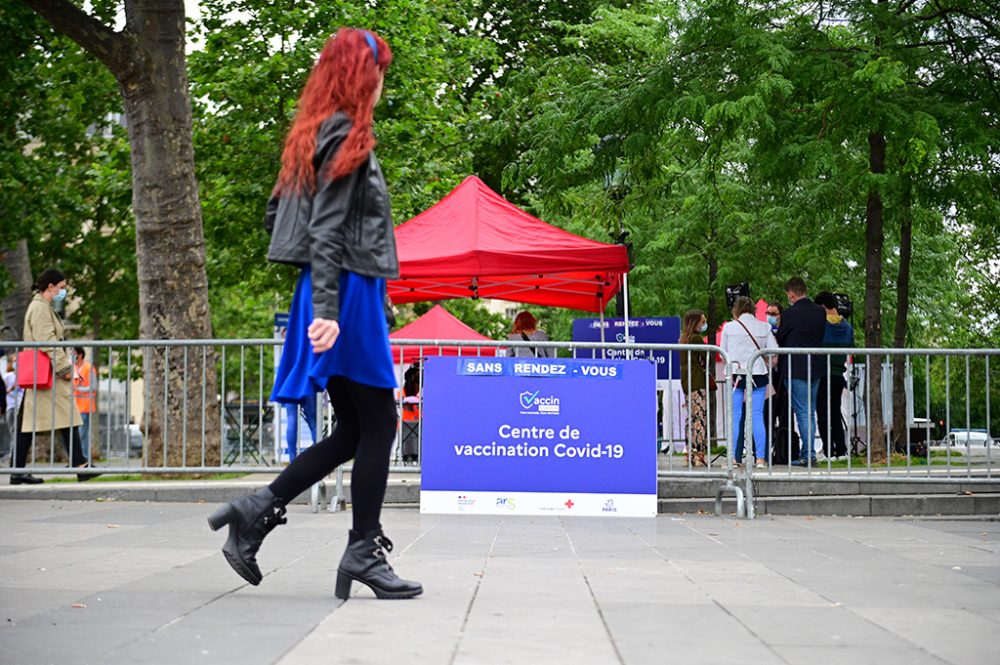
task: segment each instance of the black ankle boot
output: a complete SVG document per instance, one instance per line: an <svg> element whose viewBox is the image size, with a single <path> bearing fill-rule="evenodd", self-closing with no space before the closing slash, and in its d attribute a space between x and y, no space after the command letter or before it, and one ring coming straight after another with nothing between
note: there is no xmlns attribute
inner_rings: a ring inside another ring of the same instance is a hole
<svg viewBox="0 0 1000 665"><path fill-rule="evenodd" d="M420 583L399 578L386 560L386 552L392 552L393 544L379 529L362 534L352 529L349 533L349 542L338 568L335 597L346 600L350 597L351 582L355 580L366 585L381 599L401 599L414 597L422 593L423 589Z"/></svg>
<svg viewBox="0 0 1000 665"><path fill-rule="evenodd" d="M262 575L256 561L255 556L265 536L278 525L287 523L285 506L283 501L274 495L269 488L263 488L256 493L236 500L219 507L208 519L209 526L214 530L219 530L222 526L229 524L229 536L222 550L230 566L249 583L256 586L262 581Z"/></svg>

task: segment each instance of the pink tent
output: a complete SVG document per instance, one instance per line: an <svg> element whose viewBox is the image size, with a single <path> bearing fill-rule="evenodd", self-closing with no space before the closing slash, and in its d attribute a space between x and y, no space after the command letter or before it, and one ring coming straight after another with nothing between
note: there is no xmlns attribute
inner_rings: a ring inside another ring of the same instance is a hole
<svg viewBox="0 0 1000 665"><path fill-rule="evenodd" d="M623 275L630 269L625 247L583 238L557 228L530 215L499 196L475 176L469 176L450 193L432 207L395 229L401 278L388 282L388 294L395 304L456 298L489 298L596 312L600 312L620 288Z"/></svg>
<svg viewBox="0 0 1000 665"><path fill-rule="evenodd" d="M419 318L389 335L390 340L411 340L422 339L426 340L493 341L488 337L480 334L452 315L440 305L435 305L432 309ZM432 356L447 356L472 355L495 356L496 347L477 347L433 346L420 347L416 346L392 346L393 361L398 363L402 352L403 364L412 363L421 357Z"/></svg>
<svg viewBox="0 0 1000 665"><path fill-rule="evenodd" d="M762 321L767 321L767 313L768 302L760 298L756 303L755 308L755 317Z"/></svg>

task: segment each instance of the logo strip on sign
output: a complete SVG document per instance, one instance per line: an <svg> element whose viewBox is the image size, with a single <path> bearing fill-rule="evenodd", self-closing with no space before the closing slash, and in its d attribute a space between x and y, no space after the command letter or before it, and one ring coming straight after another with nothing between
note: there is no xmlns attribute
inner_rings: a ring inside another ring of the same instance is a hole
<svg viewBox="0 0 1000 665"><path fill-rule="evenodd" d="M583 516L651 517L657 514L657 500L655 495L539 492L485 492L421 491L421 512L443 514L521 515L532 516L561 514Z"/></svg>

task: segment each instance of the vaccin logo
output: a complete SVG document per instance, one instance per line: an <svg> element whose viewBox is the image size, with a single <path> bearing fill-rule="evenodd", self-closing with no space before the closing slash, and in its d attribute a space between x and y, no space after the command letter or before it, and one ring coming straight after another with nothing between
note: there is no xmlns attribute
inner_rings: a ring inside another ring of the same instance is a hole
<svg viewBox="0 0 1000 665"><path fill-rule="evenodd" d="M541 396L539 390L533 391L522 391L519 396L519 401L521 409L521 414L560 415L560 401L558 397L552 396Z"/></svg>

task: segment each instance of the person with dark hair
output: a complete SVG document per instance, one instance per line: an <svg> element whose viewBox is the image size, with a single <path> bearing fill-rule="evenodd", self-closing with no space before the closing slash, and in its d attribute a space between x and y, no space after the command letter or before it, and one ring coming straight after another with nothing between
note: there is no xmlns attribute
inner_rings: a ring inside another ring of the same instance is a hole
<svg viewBox="0 0 1000 665"><path fill-rule="evenodd" d="M846 371L846 354L830 354L829 359L829 373L820 379L817 402L817 416L820 435L824 442L827 457L835 459L846 457L848 453L843 422L841 415L843 395L847 387L844 375ZM854 345L853 327L838 313L836 297L832 293L825 291L816 295L814 302L824 308L826 315L826 325L822 346L838 348L848 348Z"/></svg>
<svg viewBox="0 0 1000 665"><path fill-rule="evenodd" d="M772 301L767 303L766 312L766 319L771 327L772 334L776 334L780 321L783 308L779 302L775 301Z"/></svg>
<svg viewBox="0 0 1000 665"><path fill-rule="evenodd" d="M402 417L401 454L404 465L410 463L417 464L419 460L419 422L422 416L421 400L422 366L421 360L417 360L404 372L401 405Z"/></svg>
<svg viewBox="0 0 1000 665"><path fill-rule="evenodd" d="M537 319L529 311L522 311L515 318L511 333L506 337L510 341L549 341L549 336L545 331L539 328ZM529 347L510 347L508 355L515 357L537 357L550 358L555 357L555 349L551 348Z"/></svg>
<svg viewBox="0 0 1000 665"><path fill-rule="evenodd" d="M88 460L84 454L80 436L82 421L73 399L72 374L73 365L64 347L41 347L40 351L48 356L54 372L52 387L47 389L37 387L25 389L22 405L20 431L17 438L13 467L18 468L24 467L36 435L49 433L59 435L72 467L88 467ZM67 281L65 275L57 269L49 268L41 273L35 284L35 294L26 311L23 335L24 342L44 342L63 341L65 328L54 307L67 297ZM16 474L11 476L10 484L37 484L43 481L30 474ZM90 473L78 473L78 479L83 482L97 475Z"/></svg>
<svg viewBox="0 0 1000 665"><path fill-rule="evenodd" d="M687 458L689 465L699 467L708 466L705 457L708 450L707 392L710 384L713 391L715 389L714 378L708 368L710 352L688 351L680 351L680 364L681 384L685 395L688 413L687 432ZM683 316L679 344L704 345L704 335L707 330L707 319L701 310L693 309L686 312Z"/></svg>
<svg viewBox="0 0 1000 665"><path fill-rule="evenodd" d="M789 412L789 397L788 384L778 370L778 364L774 364L770 370L772 391L767 399L766 418L769 424L768 438L772 452L772 464L785 464L799 458L800 440L791 423ZM784 308L777 300L768 302L766 312L767 320L771 327L772 334L776 335Z"/></svg>
<svg viewBox="0 0 1000 665"><path fill-rule="evenodd" d="M815 413L820 378L825 374L825 358L817 355L779 356L779 372L784 379L790 379L790 396L802 443L799 459L791 463L798 466L816 465L814 438L816 432ZM791 306L783 312L776 337L779 345L785 348L816 348L822 346L826 322L825 312L808 297L805 281L798 277L793 277L784 285Z"/></svg>
<svg viewBox="0 0 1000 665"><path fill-rule="evenodd" d="M352 459L352 524L345 553L338 564L335 595L347 600L353 580L367 585L378 598L410 598L423 592L421 584L399 578L385 558L393 544L383 532L380 520L397 420L394 390L397 384L388 338L386 278L398 277L398 263L386 182L374 151L373 110L380 97L385 73L393 57L385 40L367 30L342 28L325 44L299 98L298 109L285 142L279 178L267 207L265 227L271 236L267 259L302 269L291 304L289 325L271 399L283 403L314 399L317 391L325 387L338 422L333 434L299 454L267 488L219 507L208 519L211 529L230 528L223 552L229 565L253 586L263 580L255 557L267 533L285 522L286 504L340 465Z"/></svg>

